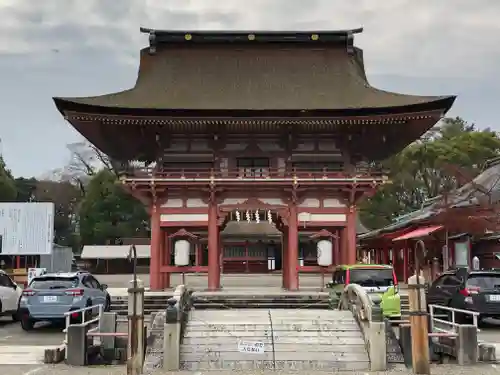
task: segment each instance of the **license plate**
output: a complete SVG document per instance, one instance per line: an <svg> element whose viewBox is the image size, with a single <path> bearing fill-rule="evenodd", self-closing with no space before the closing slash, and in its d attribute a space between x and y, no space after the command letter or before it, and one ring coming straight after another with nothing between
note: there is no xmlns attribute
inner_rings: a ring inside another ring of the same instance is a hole
<svg viewBox="0 0 500 375"><path fill-rule="evenodd" d="M489 301L494 302L500 302L500 295L489 295L488 297Z"/></svg>
<svg viewBox="0 0 500 375"><path fill-rule="evenodd" d="M53 302L57 302L57 296L44 296L43 298L43 302L48 303Z"/></svg>

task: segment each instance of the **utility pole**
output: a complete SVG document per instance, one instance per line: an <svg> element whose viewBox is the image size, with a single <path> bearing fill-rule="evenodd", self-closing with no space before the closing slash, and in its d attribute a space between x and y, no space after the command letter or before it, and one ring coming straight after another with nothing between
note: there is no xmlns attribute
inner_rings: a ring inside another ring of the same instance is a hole
<svg viewBox="0 0 500 375"><path fill-rule="evenodd" d="M420 275L421 274L419 256L419 251L425 255L425 245L422 240L418 240L414 248L415 258L415 275L408 279L410 314L411 337L412 347L412 365L414 374L430 375L430 362L428 328L428 315L427 311L424 280Z"/></svg>
<svg viewBox="0 0 500 375"><path fill-rule="evenodd" d="M143 282L137 278L137 255L135 245L131 245L129 253L129 259L133 261L133 279L130 283L133 285L128 288L128 336L127 375L140 375L142 372L144 357L144 290Z"/></svg>

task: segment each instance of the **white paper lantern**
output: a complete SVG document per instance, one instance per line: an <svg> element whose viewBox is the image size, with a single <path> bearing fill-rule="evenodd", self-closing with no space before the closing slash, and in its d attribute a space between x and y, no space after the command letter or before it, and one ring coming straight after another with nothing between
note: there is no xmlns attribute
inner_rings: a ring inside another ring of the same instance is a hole
<svg viewBox="0 0 500 375"><path fill-rule="evenodd" d="M190 244L187 240L181 239L183 240L176 240L174 249L175 255L174 262L176 266L187 266L189 265L190 255Z"/></svg>
<svg viewBox="0 0 500 375"><path fill-rule="evenodd" d="M319 266L328 266L332 265L333 261L332 256L332 252L333 246L331 241L329 240L320 240L317 244L317 262Z"/></svg>

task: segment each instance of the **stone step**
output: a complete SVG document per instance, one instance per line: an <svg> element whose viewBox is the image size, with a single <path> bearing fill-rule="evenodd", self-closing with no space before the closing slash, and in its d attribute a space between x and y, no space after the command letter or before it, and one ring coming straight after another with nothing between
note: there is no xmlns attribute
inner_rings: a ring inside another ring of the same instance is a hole
<svg viewBox="0 0 500 375"><path fill-rule="evenodd" d="M144 301L145 315L148 315L154 312L161 310L165 310L168 305L167 303L168 299L172 297L171 295L146 295ZM127 296L123 296L117 297L116 296L111 298L111 305L110 310L117 313L119 315L128 315L128 300Z"/></svg>
<svg viewBox="0 0 500 375"><path fill-rule="evenodd" d="M297 308L314 309L329 309L329 302L327 296L323 297L313 296L291 295L275 296L241 296L236 295L232 296L219 296L201 297L195 296L192 301L194 309L246 309L250 308L255 309L272 309L277 308L281 309L286 308L299 309Z"/></svg>
<svg viewBox="0 0 500 375"><path fill-rule="evenodd" d="M266 370L290 373L313 371L317 371L323 373L349 372L358 373L367 373L370 366L368 360L359 361L358 359L349 361L327 360L286 360L274 358L274 360L262 359L262 356L249 354L246 358L234 361L226 360L222 360L215 355L206 355L202 361L181 361L181 369L184 371L196 372L205 371L216 371L220 372L222 370L234 372L239 372L260 373Z"/></svg>
<svg viewBox="0 0 500 375"><path fill-rule="evenodd" d="M279 303L274 302L266 303L215 303L209 302L204 304L197 303L193 304L193 308L197 310L205 310L216 309L220 310L231 309L240 309L244 308L249 309L321 309L326 310L331 309L327 303L315 304L305 304Z"/></svg>

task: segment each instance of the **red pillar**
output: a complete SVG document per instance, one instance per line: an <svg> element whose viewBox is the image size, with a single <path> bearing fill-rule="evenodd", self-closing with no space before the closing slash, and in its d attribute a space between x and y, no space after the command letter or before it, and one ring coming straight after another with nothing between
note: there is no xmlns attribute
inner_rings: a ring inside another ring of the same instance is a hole
<svg viewBox="0 0 500 375"><path fill-rule="evenodd" d="M345 231L346 237L346 257L343 261L347 264L356 264L356 206L351 206L347 215L347 226Z"/></svg>
<svg viewBox="0 0 500 375"><path fill-rule="evenodd" d="M340 238L339 241L340 245L339 258L339 262L338 264L342 265L347 264L347 245L347 229L348 228L344 227L339 230L339 234Z"/></svg>
<svg viewBox="0 0 500 375"><path fill-rule="evenodd" d="M336 235L334 238L334 251L333 258L334 262L332 262L336 265L338 265L342 264L341 261L340 256L341 252L340 243L340 235L341 231L339 230L338 229Z"/></svg>
<svg viewBox="0 0 500 375"><path fill-rule="evenodd" d="M408 266L408 249L406 245L406 243L403 249L403 282L405 283L407 282L409 277L408 272L409 267Z"/></svg>
<svg viewBox="0 0 500 375"><path fill-rule="evenodd" d="M199 243L196 243L195 246L195 265L196 267L200 266L201 262L201 247Z"/></svg>
<svg viewBox="0 0 500 375"><path fill-rule="evenodd" d="M209 206L208 221L208 290L220 290L220 272L219 241L219 229L217 221L217 205L215 202L211 202Z"/></svg>
<svg viewBox="0 0 500 375"><path fill-rule="evenodd" d="M282 287L283 289L287 289L289 288L288 277L288 257L289 259L288 250L288 233L287 228L283 229L282 240Z"/></svg>
<svg viewBox="0 0 500 375"><path fill-rule="evenodd" d="M297 208L295 203L290 203L289 206L288 233L288 260L287 258L288 266L287 270L288 272L288 289L293 291L299 289L298 274L298 226Z"/></svg>
<svg viewBox="0 0 500 375"><path fill-rule="evenodd" d="M150 286L151 290L162 290L161 265L161 240L162 232L160 226L160 214L155 205L153 205L151 212L151 240L150 277Z"/></svg>
<svg viewBox="0 0 500 375"><path fill-rule="evenodd" d="M159 248L160 248L159 252L160 258L159 257L160 269L160 281L161 289L164 289L164 284L165 274L162 270L162 268L166 263L166 256L164 252L165 250L165 235L166 235L165 231L161 230L160 231L160 235Z"/></svg>

